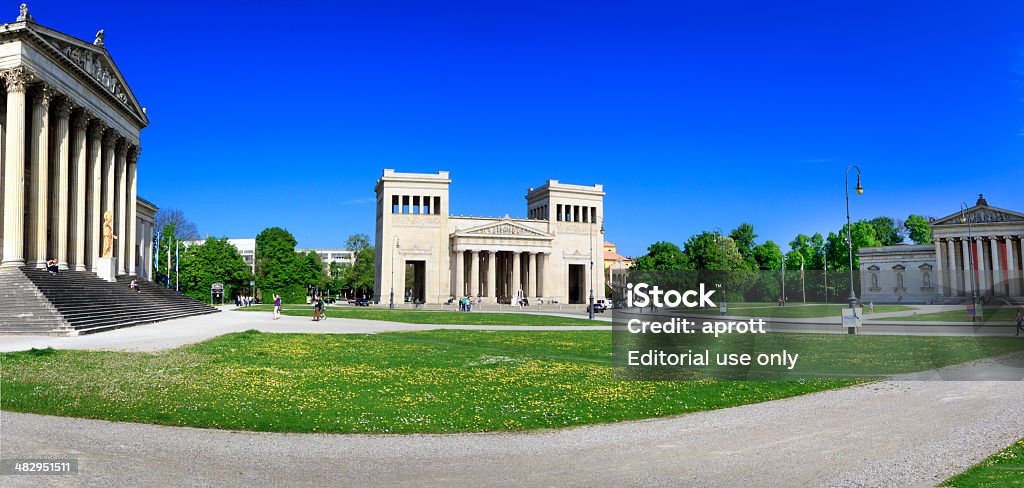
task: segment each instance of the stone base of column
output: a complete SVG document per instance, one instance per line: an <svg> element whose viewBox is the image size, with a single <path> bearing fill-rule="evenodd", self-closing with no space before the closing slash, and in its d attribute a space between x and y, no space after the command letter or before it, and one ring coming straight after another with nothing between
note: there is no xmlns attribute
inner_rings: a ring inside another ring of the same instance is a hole
<svg viewBox="0 0 1024 488"><path fill-rule="evenodd" d="M67 263L58 263L58 269L62 271L66 271L70 269Z"/></svg>
<svg viewBox="0 0 1024 488"><path fill-rule="evenodd" d="M115 282L116 278L117 258L97 258L97 269L96 273L98 277L109 282Z"/></svg>
<svg viewBox="0 0 1024 488"><path fill-rule="evenodd" d="M87 267L83 264L78 264L74 266L74 271L87 271Z"/></svg>
<svg viewBox="0 0 1024 488"><path fill-rule="evenodd" d="M10 260L0 263L0 268L17 268L26 266L24 260Z"/></svg>
<svg viewBox="0 0 1024 488"><path fill-rule="evenodd" d="M31 268L35 268L42 269L46 267L46 261L40 261L32 260L26 262L25 266Z"/></svg>

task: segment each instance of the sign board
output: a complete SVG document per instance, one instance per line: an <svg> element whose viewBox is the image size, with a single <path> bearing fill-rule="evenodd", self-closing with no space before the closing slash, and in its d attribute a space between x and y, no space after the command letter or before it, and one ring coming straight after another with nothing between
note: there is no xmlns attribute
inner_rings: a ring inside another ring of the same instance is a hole
<svg viewBox="0 0 1024 488"><path fill-rule="evenodd" d="M223 291L224 287L225 286L221 283L215 283L211 285L211 290L214 291Z"/></svg>
<svg viewBox="0 0 1024 488"><path fill-rule="evenodd" d="M842 308L842 323L843 327L861 327L861 317L857 313L856 308Z"/></svg>
<svg viewBox="0 0 1024 488"><path fill-rule="evenodd" d="M255 281L252 281L252 279L249 283L250 286L254 286L255 285Z"/></svg>

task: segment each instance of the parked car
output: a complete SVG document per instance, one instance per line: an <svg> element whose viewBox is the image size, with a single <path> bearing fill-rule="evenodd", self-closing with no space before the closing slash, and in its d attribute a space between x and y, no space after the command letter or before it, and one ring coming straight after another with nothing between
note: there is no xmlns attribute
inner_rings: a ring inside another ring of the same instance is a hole
<svg viewBox="0 0 1024 488"><path fill-rule="evenodd" d="M601 313L605 312L606 308L605 304L604 304L600 301L596 301L593 305L594 313ZM589 304L587 308L588 314L590 311L590 305Z"/></svg>
<svg viewBox="0 0 1024 488"><path fill-rule="evenodd" d="M367 307L369 306L369 302L367 298L363 297L356 300L355 305L358 306L362 306Z"/></svg>

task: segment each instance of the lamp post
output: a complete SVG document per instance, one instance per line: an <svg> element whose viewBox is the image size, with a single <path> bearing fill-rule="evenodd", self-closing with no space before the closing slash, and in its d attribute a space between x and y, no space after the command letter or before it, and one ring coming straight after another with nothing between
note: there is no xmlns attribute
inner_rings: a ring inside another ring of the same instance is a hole
<svg viewBox="0 0 1024 488"><path fill-rule="evenodd" d="M590 241L590 287L589 300L588 315L590 320L594 320L594 289L595 285L594 266L594 254L593 231L593 225L589 225ZM604 234L603 222L600 228L600 235Z"/></svg>
<svg viewBox="0 0 1024 488"><path fill-rule="evenodd" d="M390 294L389 309L395 309L394 298L394 258L400 248L400 244L399 237L395 236L393 241L394 243L394 250L391 257L391 283Z"/></svg>
<svg viewBox="0 0 1024 488"><path fill-rule="evenodd" d="M780 306L784 306L786 301L785 286L785 269L786 271L785 264L786 256L782 254L782 278L781 285L782 283L781 292L782 290L780 301L781 299Z"/></svg>
<svg viewBox="0 0 1024 488"><path fill-rule="evenodd" d="M800 272L801 280L802 298L802 302L806 303L805 277L805 259L801 252L797 251L798 256L801 258L801 265Z"/></svg>
<svg viewBox="0 0 1024 488"><path fill-rule="evenodd" d="M719 244L721 256L722 276L722 281L720 285L722 293L722 305L720 308L720 312L723 316L727 314L727 298L725 286L726 272L726 259L724 239L723 233L719 227L715 227L714 229L716 233L716 239Z"/></svg>
<svg viewBox="0 0 1024 488"><path fill-rule="evenodd" d="M828 294L827 271L827 248L823 254L824 264L824 283L825 303L828 304Z"/></svg>
<svg viewBox="0 0 1024 488"><path fill-rule="evenodd" d="M847 240L849 256L850 290L850 294L848 298L850 308L855 310L857 299L854 288L854 275L852 255L852 228L849 201L849 175L850 169L857 169L857 185L855 190L858 195L862 195L864 190L861 184L861 171L856 165L850 164L846 170L845 190L846 202L847 230Z"/></svg>
<svg viewBox="0 0 1024 488"><path fill-rule="evenodd" d="M971 222L966 215L966 210L969 208L965 202L961 202L960 219L961 223L966 223L968 227L968 244L969 266L971 273L972 306L974 307L974 316L972 316L972 322L976 320L977 316L977 305L978 301L977 286L978 286L975 266L974 251L974 246Z"/></svg>

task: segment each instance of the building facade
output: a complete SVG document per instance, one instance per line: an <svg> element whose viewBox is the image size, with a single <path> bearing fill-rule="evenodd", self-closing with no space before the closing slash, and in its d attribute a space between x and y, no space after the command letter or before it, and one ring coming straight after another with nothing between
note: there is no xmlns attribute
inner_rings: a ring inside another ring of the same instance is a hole
<svg viewBox="0 0 1024 488"><path fill-rule="evenodd" d="M407 300L433 304L446 303L450 297L473 296L487 303L510 303L514 298L523 297L531 303L586 303L592 289L595 299L605 297L603 266L603 185L584 186L564 184L552 179L540 187L529 189L526 195L526 218L495 217L472 217L449 215L449 173L444 171L433 174L401 173L386 168L376 184L375 301L382 303L400 303Z"/></svg>
<svg viewBox="0 0 1024 488"><path fill-rule="evenodd" d="M1024 236L1024 214L991 206L981 194L975 205L932 221L933 244L925 245L864 248L859 253L862 277L861 292L863 300L876 302L951 303L970 301L974 296L1011 302L1021 302L1024 286L1022 267L1023 261L1021 241Z"/></svg>
<svg viewBox="0 0 1024 488"><path fill-rule="evenodd" d="M100 259L103 216L110 212L113 239L111 262L117 275L150 276L152 219L157 207L137 197L137 169L141 131L149 120L106 50L102 29L90 43L36 24L24 3L15 22L0 25L0 73L5 93L0 99L0 138L2 206L0 229L0 268L43 267L48 259L55 259L61 269L96 272Z"/></svg>

